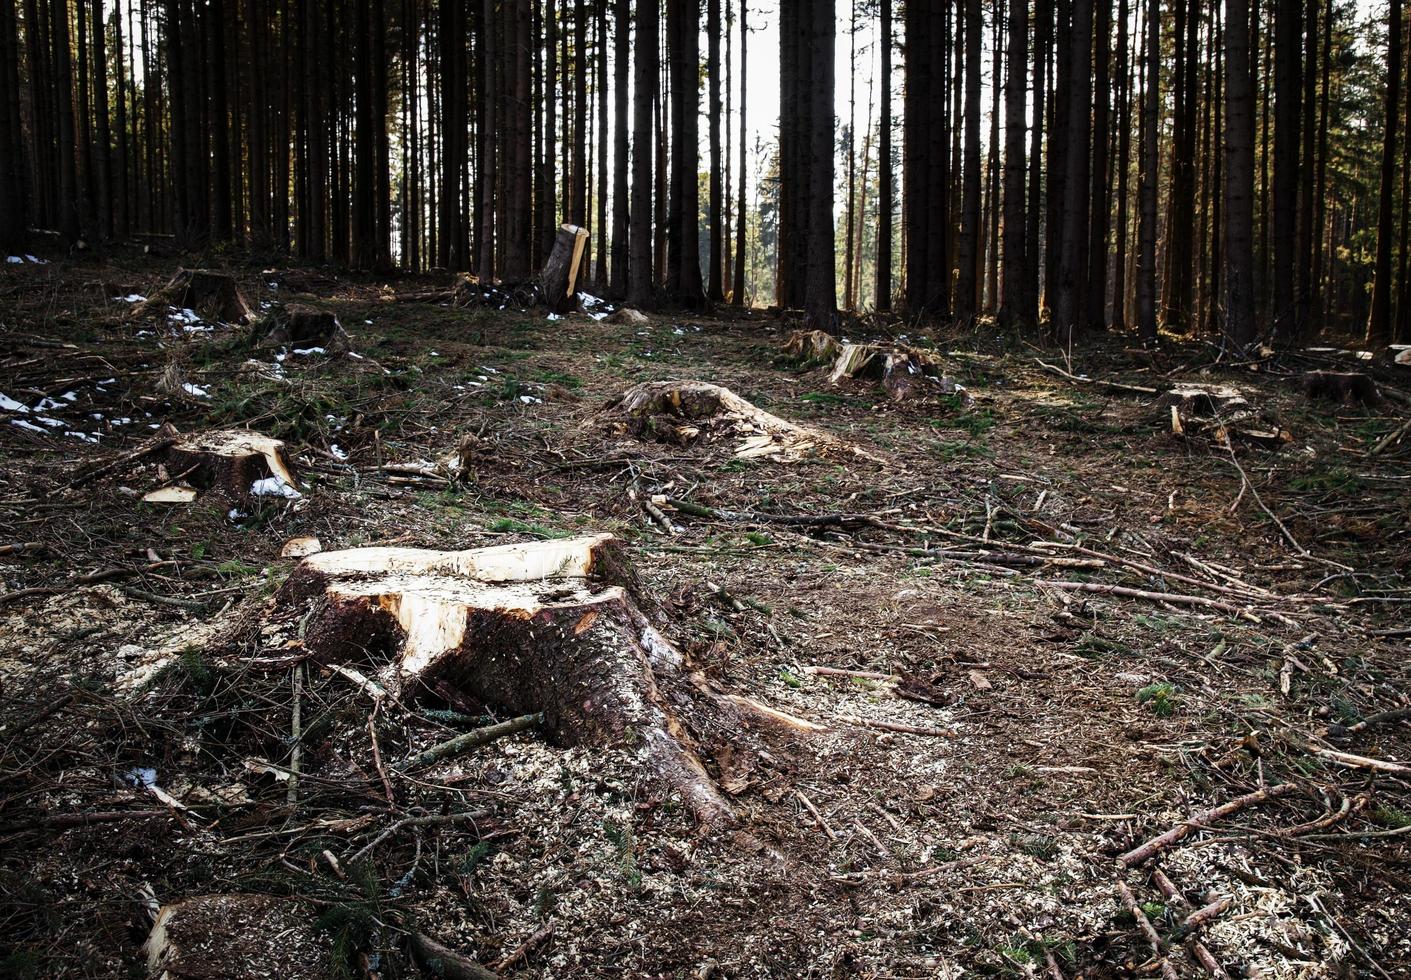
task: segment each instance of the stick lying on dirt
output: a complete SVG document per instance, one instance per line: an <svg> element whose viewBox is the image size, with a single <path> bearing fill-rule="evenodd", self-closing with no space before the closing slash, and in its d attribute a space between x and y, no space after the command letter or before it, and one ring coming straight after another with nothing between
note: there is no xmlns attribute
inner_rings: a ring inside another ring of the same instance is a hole
<svg viewBox="0 0 1411 980"><path fill-rule="evenodd" d="M1202 829L1219 820L1243 809L1293 792L1297 787L1291 783L1283 783L1247 794L1197 815L1145 843L1121 855L1118 860L1122 866L1131 867L1141 864L1197 829Z"/></svg>
<svg viewBox="0 0 1411 980"><path fill-rule="evenodd" d="M1159 936L1126 883L1118 881L1117 888L1124 905L1133 916L1145 938L1151 946L1159 962L1162 975L1165 980L1176 980L1177 974L1166 956Z"/></svg>
<svg viewBox="0 0 1411 980"><path fill-rule="evenodd" d="M1158 394L1158 389L1149 387L1126 384L1077 376L1057 366L1036 358L1036 363L1044 370L1077 384L1092 384L1110 390L1133 394L1152 395Z"/></svg>
<svg viewBox="0 0 1411 980"><path fill-rule="evenodd" d="M501 738L543 723L545 714L538 712L517 717L501 723L473 730L433 746L395 766L396 771L401 772L431 764L437 761L487 744Z"/></svg>

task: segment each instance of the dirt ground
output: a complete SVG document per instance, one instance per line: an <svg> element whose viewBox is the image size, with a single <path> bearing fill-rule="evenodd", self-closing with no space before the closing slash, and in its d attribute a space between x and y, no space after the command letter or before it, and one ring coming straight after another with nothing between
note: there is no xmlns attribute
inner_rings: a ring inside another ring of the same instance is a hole
<svg viewBox="0 0 1411 980"><path fill-rule="evenodd" d="M149 303L175 264L138 259L0 266L0 976L145 976L144 942L156 908L194 895L258 893L294 904L337 976L417 977L406 937L416 931L507 976L760 977L1162 976L1411 977L1411 738L1408 679L1411 434L1372 450L1407 418L1411 370L1326 348L1221 365L1209 344L1168 341L1156 352L1107 336L1065 356L992 328L938 335L909 323L851 322L840 335L933 348L963 391L894 403L870 380L829 383L827 368L780 357L792 323L777 316L652 315L645 326L516 309L395 298L448 287L445 276L387 283L298 268L232 268L251 304L264 312L295 301L338 314L350 353L251 346L244 330ZM527 730L385 784L377 769L504 712L431 696L378 703L344 675L288 649L231 651L229 638L261 616L298 559L280 558L286 540L312 534L328 550L386 543L448 550L600 532L625 540L655 622L713 685L821 726L762 734L766 749L704 753L739 815L734 826L703 827L643 772L632 746L561 746ZM741 456L728 433L673 440L611 424L602 407L636 382L690 379L720 383L765 410L860 448L790 460ZM160 476L149 458L111 467L168 421L183 433L246 427L286 441L302 479L301 496L144 503ZM1235 385L1249 403L1243 422L1172 427L1169 408L1109 382L1164 391L1177 384ZM1370 372L1387 396L1371 407L1308 399L1299 380L1312 369ZM1118 856L1175 827L1189 832L1129 867ZM465 472L407 469L465 446ZM656 497L702 505L707 517L659 503L669 529L644 506ZM1194 827L1185 821L1262 789L1272 791ZM257 942L229 975L264 975Z"/></svg>

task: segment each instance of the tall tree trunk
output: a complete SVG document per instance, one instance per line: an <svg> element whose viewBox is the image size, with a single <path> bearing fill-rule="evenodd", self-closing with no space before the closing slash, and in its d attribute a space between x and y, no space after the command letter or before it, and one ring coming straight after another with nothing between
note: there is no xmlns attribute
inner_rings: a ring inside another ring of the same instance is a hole
<svg viewBox="0 0 1411 980"><path fill-rule="evenodd" d="M1062 219L1052 325L1058 343L1070 346L1076 332L1085 322L1086 281L1088 250L1089 147L1091 90L1092 0L1073 0L1071 7L1071 78L1068 90L1067 135L1065 142Z"/></svg>
<svg viewBox="0 0 1411 980"><path fill-rule="evenodd" d="M614 49L614 117L613 215L610 290L615 297L624 297L627 291L630 214L629 187L630 160L629 87L631 1L615 0Z"/></svg>
<svg viewBox="0 0 1411 980"><path fill-rule="evenodd" d="M738 179L737 217L734 280L732 286L732 303L738 307L746 303L745 291L747 250L747 220L746 201L747 179L746 156L747 80L747 45L748 29L747 12L749 0L741 0L740 19L740 94L738 144Z"/></svg>
<svg viewBox="0 0 1411 980"><path fill-rule="evenodd" d="M950 192L950 126L946 94L948 86L947 59L946 5L940 0L913 0L904 7L905 69L903 130L903 172L902 221L904 240L905 307L910 315L943 316L950 312L951 265L949 252Z"/></svg>
<svg viewBox="0 0 1411 980"><path fill-rule="evenodd" d="M1091 165L1089 196L1088 242L1084 325L1100 332L1106 329L1106 299L1109 219L1111 199L1109 122L1111 95L1110 72L1111 0L1095 0L1093 72L1094 76L1092 120Z"/></svg>
<svg viewBox="0 0 1411 980"><path fill-rule="evenodd" d="M1112 327L1115 333L1127 328L1127 278L1129 215L1129 192L1131 101L1131 65L1129 53L1129 11L1128 0L1119 0L1118 21L1118 56L1116 93L1118 101L1117 139L1115 253L1113 266Z"/></svg>
<svg viewBox="0 0 1411 980"><path fill-rule="evenodd" d="M668 46L671 83L671 160L668 211L668 244L666 290L671 301L690 307L701 306L705 297L700 268L699 247L698 121L699 99L699 8L694 0L667 0Z"/></svg>
<svg viewBox="0 0 1411 980"><path fill-rule="evenodd" d="M878 171L878 223L876 243L874 306L878 311L891 310L894 194L894 180L892 156L892 116L891 101L892 79L892 30L891 3L887 0L881 4L880 32L881 60Z"/></svg>
<svg viewBox="0 0 1411 980"><path fill-rule="evenodd" d="M1274 42L1274 151L1273 156L1272 299L1274 306L1274 332L1276 343L1290 344L1296 339L1301 318L1296 289L1297 204L1299 181L1299 136L1301 91L1300 46L1302 31L1302 0L1275 0Z"/></svg>
<svg viewBox="0 0 1411 980"><path fill-rule="evenodd" d="M70 243L77 241L80 235L78 200L79 189L76 157L72 65L66 0L52 0L50 8L50 24L53 37L53 64L55 71L55 95L58 106L58 148L59 152L58 213L61 236Z"/></svg>
<svg viewBox="0 0 1411 980"><path fill-rule="evenodd" d="M1156 242L1157 238L1157 182L1159 178L1159 153L1160 109L1159 80L1160 36L1159 0L1147 0L1145 15L1146 40L1143 57L1145 79L1142 112L1141 160L1139 179L1139 217L1137 271L1137 316L1139 336L1149 345L1157 340Z"/></svg>
<svg viewBox="0 0 1411 980"><path fill-rule="evenodd" d="M0 80L5 90L4 105L0 105L0 246L7 249L19 246L24 236L26 212L23 145L20 118L18 26L14 0L0 0ZM34 26L31 22L26 28L33 30Z"/></svg>
<svg viewBox="0 0 1411 980"><path fill-rule="evenodd" d="M1040 223L1043 212L1044 166L1043 145L1047 103L1046 97L1048 56L1052 45L1053 0L1034 0L1034 61L1032 77L1033 101L1029 156L1028 210L1025 228L1026 259L1023 303L1031 321L1037 323L1039 319L1040 271L1044 263L1040 235Z"/></svg>
<svg viewBox="0 0 1411 980"><path fill-rule="evenodd" d="M506 219L501 259L503 275L510 283L526 280L531 272L532 173L531 90L531 65L530 0L505 0L501 10L506 26L507 51L505 61L509 80L506 118L503 122L508 139L505 149L506 173L505 177Z"/></svg>
<svg viewBox="0 0 1411 980"><path fill-rule="evenodd" d="M557 202L557 131L556 118L559 101L554 95L558 91L557 74L557 25L558 15L554 0L545 0L544 13L544 57L545 61L543 89L545 97L544 144L541 152L540 199L537 215L539 224L539 253L535 258L535 264L541 266L547 261L555 239L558 225L559 209Z"/></svg>
<svg viewBox="0 0 1411 980"><path fill-rule="evenodd" d="M1173 78L1173 138L1171 144L1170 192L1167 199L1166 274L1163 284L1163 325L1169 330L1186 330L1192 327L1192 305L1195 222L1196 215L1197 73L1196 41L1199 18L1196 0L1175 0L1175 60Z"/></svg>
<svg viewBox="0 0 1411 980"><path fill-rule="evenodd" d="M809 329L833 330L837 317L835 247L833 210L834 174L834 68L836 29L834 0L807 0L808 10L803 20L811 25L808 47L810 89L805 96L813 102L809 111L807 211L805 326Z"/></svg>
<svg viewBox="0 0 1411 980"><path fill-rule="evenodd" d="M1396 148L1402 67L1402 51L1401 0L1390 0L1388 33L1387 78L1376 231L1375 259L1371 300L1366 333L1366 346L1371 349L1383 347L1390 343L1392 336L1392 258L1394 243L1394 182L1396 171Z"/></svg>
<svg viewBox="0 0 1411 980"><path fill-rule="evenodd" d="M708 199L709 252L706 298L713 303L724 303L724 279L723 248L725 232L722 216L724 196L721 135L722 115L720 42L721 28L720 0L707 0L707 24L708 124L710 165Z"/></svg>
<svg viewBox="0 0 1411 980"><path fill-rule="evenodd" d="M106 34L103 16L103 0L94 0L92 7L92 73L93 103L96 117L94 163L95 167L94 180L96 186L97 234L100 239L107 240L113 237L114 226L110 149L111 142Z"/></svg>
<svg viewBox="0 0 1411 980"><path fill-rule="evenodd" d="M1009 0L1007 68L1005 87L1005 144L1004 151L1002 295L999 310L1000 322L1010 325L1029 325L1036 319L1026 303L1027 268L1025 159L1027 46L1028 36L1028 0Z"/></svg>
<svg viewBox="0 0 1411 980"><path fill-rule="evenodd" d="M1316 169L1317 124L1316 113L1317 105L1319 10L1322 0L1305 0L1304 59L1302 77L1303 82L1299 190L1297 291L1299 304L1298 332L1301 338L1308 335L1312 320L1312 274L1318 233L1315 225Z"/></svg>
<svg viewBox="0 0 1411 980"><path fill-rule="evenodd" d="M1316 174L1315 179L1314 247L1311 289L1309 300L1309 335L1316 335L1323 329L1323 284L1325 260L1325 231L1327 216L1327 184L1326 179L1329 144L1329 106L1331 63L1334 23L1334 8L1331 0L1326 0L1324 8L1319 120L1318 125ZM1401 169L1402 183L1403 221L1401 233L1403 263L1398 278L1400 296L1404 297L1406 288L1406 268L1405 264L1407 229L1405 222L1407 200L1411 177L1407 167L1408 158L1404 155ZM1403 316L1402 305L1399 299L1398 313Z"/></svg>
<svg viewBox="0 0 1411 980"><path fill-rule="evenodd" d="M1396 318L1396 337L1399 344L1411 344L1411 84L1407 84L1407 75L1403 75L1403 87L1405 91L1406 127L1402 134L1401 183L1400 250ZM1331 33L1329 29L1324 58L1324 103L1320 157L1321 164L1326 165L1327 155L1328 71L1330 59ZM1411 51L1408 51L1408 75L1411 75ZM1320 186L1325 186L1320 176ZM1328 21L1331 26L1331 14Z"/></svg>
<svg viewBox="0 0 1411 980"><path fill-rule="evenodd" d="M965 0L964 33L965 104L962 209L957 253L958 269L955 303L955 315L960 322L967 323L976 316L979 281L981 215L981 153L980 138L982 6L979 0Z"/></svg>
<svg viewBox="0 0 1411 980"><path fill-rule="evenodd" d="M655 152L653 121L653 99L658 87L657 23L659 15L658 0L637 0L634 63L632 174L632 201L629 231L628 302L637 307L652 306L654 288L653 259L653 164Z"/></svg>
<svg viewBox="0 0 1411 980"><path fill-rule="evenodd" d="M599 289L606 290L608 286L608 261L611 249L608 217L608 132L609 126L608 103L608 0L597 0L596 86L597 106L596 122L597 144L596 218L598 245L596 281Z"/></svg>
<svg viewBox="0 0 1411 980"><path fill-rule="evenodd" d="M1254 148L1254 119L1255 99L1249 31L1249 0L1225 0L1226 15L1224 52L1225 74L1224 197L1225 253L1226 257L1224 338L1227 349L1242 353L1256 338L1253 263Z"/></svg>

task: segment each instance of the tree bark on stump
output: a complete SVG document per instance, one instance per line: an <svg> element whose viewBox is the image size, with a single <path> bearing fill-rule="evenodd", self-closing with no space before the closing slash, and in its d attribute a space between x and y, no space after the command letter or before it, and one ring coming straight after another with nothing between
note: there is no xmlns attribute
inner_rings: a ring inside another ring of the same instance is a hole
<svg viewBox="0 0 1411 980"><path fill-rule="evenodd" d="M533 542L461 551L379 547L320 553L303 560L274 599L274 617L290 627L304 622L304 647L320 662L347 660L351 651L363 650L373 663L386 663L383 680L409 697L445 686L514 715L542 713L547 737L559 745L627 745L633 748L649 781L677 795L704 825L731 823L734 813L702 762L700 744L738 740L743 722L739 705L714 692L642 612L637 582L619 541L605 534L568 540Z"/></svg>
<svg viewBox="0 0 1411 980"><path fill-rule="evenodd" d="M299 497L294 468L283 442L258 433L244 430L218 430L181 437L164 452L163 465L169 480L181 482L202 491L213 491L238 500L252 496Z"/></svg>
<svg viewBox="0 0 1411 980"><path fill-rule="evenodd" d="M180 268L167 285L140 307L144 312L157 308L173 307L192 310L207 320L226 323L247 323L253 316L252 309L233 278L229 274L208 270L189 270Z"/></svg>
<svg viewBox="0 0 1411 980"><path fill-rule="evenodd" d="M542 271L541 279L546 303L554 313L563 313L573 307L579 279L582 272L583 258L589 236L588 230L570 224L563 224L558 230L551 253Z"/></svg>
<svg viewBox="0 0 1411 980"><path fill-rule="evenodd" d="M342 351L348 349L348 337L334 313L296 304L265 316L258 322L252 332L256 342L261 345L278 346L288 345L301 348L320 347L328 351Z"/></svg>

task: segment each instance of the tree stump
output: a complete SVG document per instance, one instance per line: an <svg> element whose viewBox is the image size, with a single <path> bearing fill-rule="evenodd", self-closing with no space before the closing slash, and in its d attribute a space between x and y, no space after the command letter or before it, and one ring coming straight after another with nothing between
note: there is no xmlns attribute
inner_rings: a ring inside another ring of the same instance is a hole
<svg viewBox="0 0 1411 980"><path fill-rule="evenodd" d="M303 349L320 349L330 353L348 350L349 338L334 313L303 305L295 304L267 314L256 323L251 334L256 343L265 346L290 346Z"/></svg>
<svg viewBox="0 0 1411 980"><path fill-rule="evenodd" d="M650 320L647 315L631 307L622 307L606 317L606 322L614 325L643 326L650 324Z"/></svg>
<svg viewBox="0 0 1411 980"><path fill-rule="evenodd" d="M822 330L799 330L791 333L787 339L783 351L785 356L809 366L834 360L841 351L841 346L833 336Z"/></svg>
<svg viewBox="0 0 1411 980"><path fill-rule="evenodd" d="M190 309L206 320L225 323L244 323L253 318L252 310L232 277L225 273L209 270L188 270L183 268L178 270L171 280L141 307L145 311L157 308L175 307L179 309Z"/></svg>
<svg viewBox="0 0 1411 980"><path fill-rule="evenodd" d="M291 899L249 894L193 896L161 907L144 946L148 959L148 976L154 980L241 980L274 976L290 980L322 980L332 974L333 965L326 937L318 933L307 910Z"/></svg>
<svg viewBox="0 0 1411 980"><path fill-rule="evenodd" d="M794 424L760 409L722 386L700 381L646 382L627 390L604 409L604 415L617 429L645 438L684 444L719 436L739 439L734 454L740 458L775 457L788 462L810 455L819 455L850 449L841 440L818 430Z"/></svg>
<svg viewBox="0 0 1411 980"><path fill-rule="evenodd" d="M1334 401L1346 405L1375 405L1381 402L1381 395L1374 381L1366 374L1351 372L1309 371L1303 377L1303 391L1310 400Z"/></svg>
<svg viewBox="0 0 1411 980"><path fill-rule="evenodd" d="M541 273L541 283L546 303L554 313L562 313L574 308L581 263L590 236L587 230L571 224L563 224L559 228L549 257Z"/></svg>
<svg viewBox="0 0 1411 980"><path fill-rule="evenodd" d="M162 464L169 480L204 491L217 492L236 499L264 496L295 498L300 496L292 464L282 441L246 430L219 430L200 434L180 436L165 451Z"/></svg>
<svg viewBox="0 0 1411 980"><path fill-rule="evenodd" d="M1238 389L1223 385L1177 385L1157 398L1155 405L1160 409L1165 409L1171 420L1172 431L1183 435L1186 429L1197 430L1213 423L1228 423L1248 418L1252 413L1249 403Z"/></svg>
<svg viewBox="0 0 1411 980"><path fill-rule="evenodd" d="M836 385L849 378L864 378L879 381L890 400L897 402L933 395L959 395L969 404L969 396L964 387L944 374L940 357L933 352L902 345L890 346L870 344L843 344L838 352L829 381Z"/></svg>
<svg viewBox="0 0 1411 980"><path fill-rule="evenodd" d="M605 535L455 551L378 547L319 553L304 559L274 598L273 619L291 631L303 624L304 647L320 662L344 660L361 650L388 687L409 698L448 688L513 715L541 713L549 740L561 745L627 745L635 747L647 780L678 795L703 824L730 822L733 811L702 763L700 745L742 738L742 709L733 699L714 693L642 611L636 579L618 540ZM261 644L270 643L270 621L261 625Z"/></svg>

